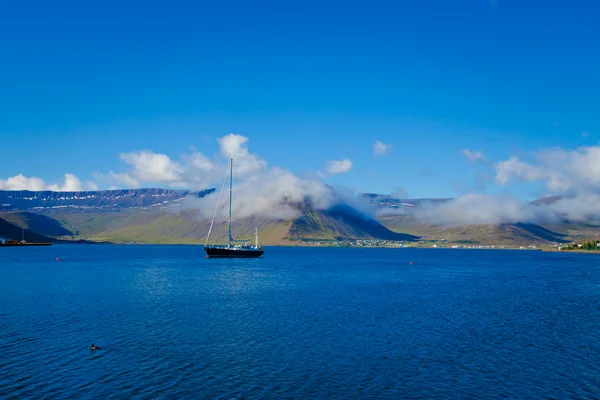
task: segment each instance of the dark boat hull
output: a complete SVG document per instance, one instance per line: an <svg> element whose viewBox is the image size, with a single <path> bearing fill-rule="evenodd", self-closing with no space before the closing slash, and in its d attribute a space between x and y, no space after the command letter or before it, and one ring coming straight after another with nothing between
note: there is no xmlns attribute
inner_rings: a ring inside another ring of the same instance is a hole
<svg viewBox="0 0 600 400"><path fill-rule="evenodd" d="M262 256L265 250L245 249L238 249L222 248L206 247L205 249L207 257L214 258L256 258Z"/></svg>

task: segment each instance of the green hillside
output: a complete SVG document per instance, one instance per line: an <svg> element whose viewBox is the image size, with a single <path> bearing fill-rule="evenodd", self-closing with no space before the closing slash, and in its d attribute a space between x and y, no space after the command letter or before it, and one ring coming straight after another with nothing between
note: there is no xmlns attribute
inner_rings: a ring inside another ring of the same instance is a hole
<svg viewBox="0 0 600 400"><path fill-rule="evenodd" d="M200 217L198 212L194 210L176 212L164 209L126 209L115 211L80 211L60 209L44 211L37 219L29 217L28 222L43 220L50 226L57 225L60 229L55 229L58 238L82 239L120 243L204 244L210 225L210 221ZM415 237L394 232L384 227L377 221L366 217L350 207L335 207L326 211L318 211L303 209L299 217L292 220L272 219L261 217L253 217L235 220L232 224L232 235L236 238L254 240L254 230L258 227L261 244L292 244L307 238L328 239L364 239L415 240ZM227 225L225 221L217 221L211 234L211 243L224 243L227 238ZM11 218L24 220L21 213L15 213Z"/></svg>
<svg viewBox="0 0 600 400"><path fill-rule="evenodd" d="M418 238L412 235L393 231L380 224L378 221L365 216L349 206L337 206L327 210L321 211L305 210L302 216L294 220L291 225L288 238L291 240L296 240L308 238L325 240L362 239L374 239L408 241L416 241Z"/></svg>
<svg viewBox="0 0 600 400"><path fill-rule="evenodd" d="M317 240L373 239L405 241L430 240L459 244L491 244L512 246L517 245L560 243L583 239L587 236L594 235L599 230L596 225L565 223L558 226L545 226L530 224L471 225L450 227L423 223L409 216L385 216L376 221L347 206L339 206L326 210L313 210L307 207L301 208L299 217L291 220L272 219L256 217L233 220L233 233L234 238L254 240L254 229L258 227L261 244L288 245L304 243L306 239ZM1 212L0 217L12 225L5 236L12 238L20 233L14 227L26 226L27 232L41 234L36 240L47 240L51 239L105 241L125 243L204 244L211 223L194 210L177 212L172 209L138 209L131 208L109 211L87 211L79 209L56 209L39 212ZM217 221L211 234L211 243L224 243L227 238L227 226L225 221Z"/></svg>

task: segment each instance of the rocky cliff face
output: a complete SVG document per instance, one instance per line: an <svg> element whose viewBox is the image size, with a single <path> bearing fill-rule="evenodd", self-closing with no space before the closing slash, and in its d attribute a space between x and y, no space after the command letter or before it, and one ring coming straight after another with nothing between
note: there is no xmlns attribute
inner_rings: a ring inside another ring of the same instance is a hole
<svg viewBox="0 0 600 400"><path fill-rule="evenodd" d="M99 210L107 210L127 208L145 208L175 204L188 195L201 197L215 190L211 189L198 192L183 190L151 189L128 189L126 190L87 191L75 192L30 191L0 191L0 210L40 210L45 209L68 208Z"/></svg>

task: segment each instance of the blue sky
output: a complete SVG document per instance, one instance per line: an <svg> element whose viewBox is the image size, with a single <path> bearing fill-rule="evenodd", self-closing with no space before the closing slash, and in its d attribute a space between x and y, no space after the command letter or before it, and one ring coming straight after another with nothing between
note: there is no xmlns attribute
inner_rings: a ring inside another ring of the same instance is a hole
<svg viewBox="0 0 600 400"><path fill-rule="evenodd" d="M248 138L247 147L271 165L287 169L300 176L314 176L332 160L350 159L353 167L347 172L323 177L326 182L365 191L389 193L401 186L413 197L449 197L472 191L495 193L508 191L526 200L546 193L542 180L516 179L501 185L494 183L494 169L468 162L461 150L482 151L491 164L515 157L535 164L535 153L554 146L567 151L583 146L597 146L600 135L600 45L600 2L593 0L543 2L523 0L408 1L331 2L324 1L218 2L154 1L52 2L30 1L0 2L0 181L19 174L53 183L62 181L64 173L73 173L83 181L98 180L99 174L127 172L128 165L118 155L147 149L176 159L195 150L211 157L219 152L218 139L232 132ZM373 155L375 140L394 146L389 154ZM144 186L162 186L153 181Z"/></svg>

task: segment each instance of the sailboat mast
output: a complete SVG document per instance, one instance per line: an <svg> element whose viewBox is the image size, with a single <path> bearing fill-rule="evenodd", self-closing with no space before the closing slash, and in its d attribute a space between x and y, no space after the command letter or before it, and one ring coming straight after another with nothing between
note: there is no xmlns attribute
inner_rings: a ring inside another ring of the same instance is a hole
<svg viewBox="0 0 600 400"><path fill-rule="evenodd" d="M232 169L233 159L230 159L230 174L229 201L229 211L228 232L228 247L231 247L231 230L232 210Z"/></svg>

